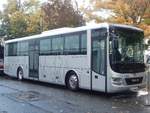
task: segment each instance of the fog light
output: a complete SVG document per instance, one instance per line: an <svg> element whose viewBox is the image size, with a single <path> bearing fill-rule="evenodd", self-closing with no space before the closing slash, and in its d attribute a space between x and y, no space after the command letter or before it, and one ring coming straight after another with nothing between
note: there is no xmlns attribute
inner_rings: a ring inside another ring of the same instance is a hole
<svg viewBox="0 0 150 113"><path fill-rule="evenodd" d="M121 85L123 83L122 78L112 78L112 83L116 85Z"/></svg>

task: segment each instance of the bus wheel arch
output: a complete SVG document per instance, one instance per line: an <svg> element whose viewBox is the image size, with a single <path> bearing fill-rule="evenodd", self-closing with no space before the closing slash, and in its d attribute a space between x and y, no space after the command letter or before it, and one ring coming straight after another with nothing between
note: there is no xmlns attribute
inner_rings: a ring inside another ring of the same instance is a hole
<svg viewBox="0 0 150 113"><path fill-rule="evenodd" d="M76 72L72 70L71 70L67 72L65 78L65 83L68 89L72 90L73 91L77 91L79 88L79 80L78 76Z"/></svg>
<svg viewBox="0 0 150 113"><path fill-rule="evenodd" d="M20 65L17 69L17 76L18 80L22 80L23 78L23 69Z"/></svg>

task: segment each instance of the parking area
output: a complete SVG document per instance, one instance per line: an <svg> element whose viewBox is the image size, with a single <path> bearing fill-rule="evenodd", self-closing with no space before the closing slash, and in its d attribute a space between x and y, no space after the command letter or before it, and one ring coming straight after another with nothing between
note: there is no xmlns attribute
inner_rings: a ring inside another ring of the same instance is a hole
<svg viewBox="0 0 150 113"><path fill-rule="evenodd" d="M138 93L126 92L121 93L117 94L107 94L98 92L94 92L83 90L77 91L79 92L74 92L70 91L64 87L45 83L29 81L30 80L19 81L13 78L11 78L7 76L0 76L0 113L149 113L150 111L150 107L145 105L146 104L149 96L147 96L145 91L139 91Z"/></svg>

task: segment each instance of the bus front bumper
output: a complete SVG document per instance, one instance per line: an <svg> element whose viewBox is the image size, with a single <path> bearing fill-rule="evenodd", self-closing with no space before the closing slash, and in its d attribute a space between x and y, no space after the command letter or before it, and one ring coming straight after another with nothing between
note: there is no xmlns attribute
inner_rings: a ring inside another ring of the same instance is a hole
<svg viewBox="0 0 150 113"><path fill-rule="evenodd" d="M142 84L131 85L123 86L124 85L119 86L115 85L111 86L111 90L110 90L107 92L114 93L126 91L132 91L136 92L142 89L146 88L146 83L142 83Z"/></svg>
<svg viewBox="0 0 150 113"><path fill-rule="evenodd" d="M112 82L110 83L112 83L109 88L109 91L107 92L113 92L111 93L117 92L128 91L126 90L131 91L137 91L141 89L146 88L146 76L142 76L140 77L136 77L134 78L136 79L132 78L123 78L119 80L120 79L118 79L113 80L112 78ZM130 81L126 81L132 79L134 80L138 80L136 78L142 78L140 82L139 83L136 81L134 82L136 83L131 83Z"/></svg>

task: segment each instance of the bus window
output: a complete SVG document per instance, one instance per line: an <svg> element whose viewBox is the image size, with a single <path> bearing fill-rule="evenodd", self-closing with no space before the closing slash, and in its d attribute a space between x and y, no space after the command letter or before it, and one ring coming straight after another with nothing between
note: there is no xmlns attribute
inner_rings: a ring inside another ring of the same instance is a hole
<svg viewBox="0 0 150 113"><path fill-rule="evenodd" d="M92 33L92 70L99 74L104 75L105 73L105 57L106 51L105 46L106 34L106 30L104 29L100 29L102 30L93 30Z"/></svg>
<svg viewBox="0 0 150 113"><path fill-rule="evenodd" d="M19 42L18 44L17 55L21 56L25 56L28 55L28 42Z"/></svg>
<svg viewBox="0 0 150 113"><path fill-rule="evenodd" d="M43 39L41 40L40 41L40 54L44 54L45 55L46 54L50 54L51 48L51 39Z"/></svg>
<svg viewBox="0 0 150 113"><path fill-rule="evenodd" d="M81 36L81 53L86 54L87 52L87 37L86 33L82 33Z"/></svg>
<svg viewBox="0 0 150 113"><path fill-rule="evenodd" d="M63 54L63 41L64 43L63 38L59 37L54 37L56 38L52 38L52 54Z"/></svg>
<svg viewBox="0 0 150 113"><path fill-rule="evenodd" d="M9 52L8 56L16 56L17 54L17 43L10 43L8 46L8 54Z"/></svg>
<svg viewBox="0 0 150 113"><path fill-rule="evenodd" d="M65 52L69 54L78 54L79 52L79 35L77 34L72 34L74 35L69 35L65 37Z"/></svg>

